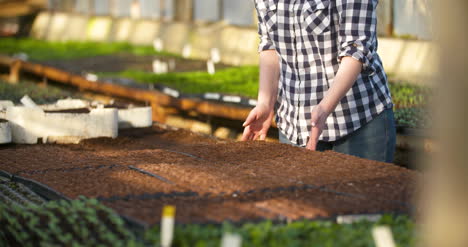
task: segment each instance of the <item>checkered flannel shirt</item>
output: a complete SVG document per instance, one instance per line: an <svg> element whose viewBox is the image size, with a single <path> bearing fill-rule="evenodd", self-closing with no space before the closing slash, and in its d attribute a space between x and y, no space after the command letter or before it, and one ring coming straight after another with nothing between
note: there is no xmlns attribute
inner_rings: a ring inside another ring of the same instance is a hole
<svg viewBox="0 0 468 247"><path fill-rule="evenodd" d="M290 141L300 146L306 146L310 134L311 126L311 113L314 107L323 99L324 95L332 84L339 67L340 59L345 56L353 57L363 63L363 70L355 83L328 118L322 134L318 140L325 141L335 141L353 132L371 120L384 110L393 107L390 92L387 85L387 78L380 59L376 52L377 48L376 27L376 7L379 0L254 0L258 15L260 40L259 51L275 49L280 57L281 72L280 76L278 98L276 105L276 119L277 125L281 132L287 136Z"/></svg>

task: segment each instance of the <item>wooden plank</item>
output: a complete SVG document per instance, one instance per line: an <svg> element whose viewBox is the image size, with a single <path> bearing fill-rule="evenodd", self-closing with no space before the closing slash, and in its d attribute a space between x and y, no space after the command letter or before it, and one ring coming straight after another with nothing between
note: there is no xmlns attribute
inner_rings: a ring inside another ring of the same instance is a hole
<svg viewBox="0 0 468 247"><path fill-rule="evenodd" d="M14 59L10 57L2 55L0 55L0 65L6 66L7 67L11 66L12 63L18 59Z"/></svg>
<svg viewBox="0 0 468 247"><path fill-rule="evenodd" d="M25 3L25 1L9 1L4 3L0 3L0 17L14 17L27 15L36 12L45 7L45 5L42 5Z"/></svg>
<svg viewBox="0 0 468 247"><path fill-rule="evenodd" d="M19 81L21 66L21 61L16 61L12 63L10 67L10 73L8 78L8 82L12 84L17 84Z"/></svg>

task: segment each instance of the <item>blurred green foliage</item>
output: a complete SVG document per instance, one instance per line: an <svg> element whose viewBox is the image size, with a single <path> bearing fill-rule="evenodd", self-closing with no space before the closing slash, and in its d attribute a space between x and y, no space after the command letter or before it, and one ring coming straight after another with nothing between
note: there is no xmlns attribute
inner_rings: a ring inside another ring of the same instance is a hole
<svg viewBox="0 0 468 247"><path fill-rule="evenodd" d="M424 107L411 107L409 108L403 108L395 109L394 113L395 115L396 124L400 126L412 128L421 128L426 129L432 127L431 122L432 124L432 117L431 119L432 114Z"/></svg>
<svg viewBox="0 0 468 247"><path fill-rule="evenodd" d="M38 84L33 82L21 81L17 84L10 84L0 79L0 100L8 100L12 101L17 104L19 103L21 98L26 94L30 96L37 104L53 103L59 99L70 97L75 98L80 98L80 94L76 92L69 91L59 87L53 86L49 84L47 87L43 87Z"/></svg>
<svg viewBox="0 0 468 247"><path fill-rule="evenodd" d="M239 226L235 226L226 222L220 227L212 225L193 225L177 226L175 230L174 242L173 246L184 247L215 247L219 246L223 233L227 232L239 234L243 238L242 246L255 247L263 247L268 246L275 247L286 246L297 247L301 246L368 247L374 246L374 241L371 232L373 227L383 225L389 226L392 230L397 246L416 246L417 240L415 233L415 225L413 221L405 216L399 216L395 217L388 215L384 215L379 221L374 223L366 221L350 224L338 224L327 221L299 221L288 224L275 224L269 221L255 224L249 223ZM154 246L160 242L160 229L158 225L146 233L146 239Z"/></svg>
<svg viewBox="0 0 468 247"><path fill-rule="evenodd" d="M205 72L186 72L178 73L156 74L148 72L130 70L115 74L101 74L106 76L113 75L127 78L144 83L153 83L162 84L179 90L186 93L197 93L214 92L240 95L256 99L258 91L259 70L258 66L243 66L219 70L213 76ZM425 105L428 97L431 91L428 87L399 83L388 83L396 108L401 108Z"/></svg>
<svg viewBox="0 0 468 247"><path fill-rule="evenodd" d="M389 87L391 92L392 98L396 108L401 108L416 107L425 106L427 103L433 91L428 87L408 84L406 83L389 83Z"/></svg>
<svg viewBox="0 0 468 247"><path fill-rule="evenodd" d="M111 210L94 199L79 198L81 199L70 201L52 201L40 206L36 205L31 205L23 207L17 206L6 206L0 202L0 246L136 246L136 241L134 236L131 232L127 230L122 219Z"/></svg>
<svg viewBox="0 0 468 247"><path fill-rule="evenodd" d="M137 46L126 43L116 43L88 42L67 41L65 42L55 42L31 39L0 38L0 54L13 55L20 53L26 53L30 59L34 61L59 60L106 55L120 53L128 53L136 55L156 55L177 57L178 56L167 52L156 52L152 46Z"/></svg>
<svg viewBox="0 0 468 247"><path fill-rule="evenodd" d="M52 201L42 205L16 206L6 206L0 202L0 246L15 246L160 246L160 227L157 225L143 233L141 239L137 240L134 234L126 228L122 219L110 209L93 199L87 199L81 196L78 200L66 201ZM200 225L196 224L176 225L174 236L173 246L184 247L212 247L219 246L224 233L235 233L240 235L243 240L242 246L248 247L281 246L302 246L367 247L374 246L374 242L371 232L373 227L385 225L391 227L397 246L416 246L418 240L415 223L408 216L397 216L385 215L377 222L362 221L350 224L337 224L330 221L313 221L303 220L286 224L280 224L267 221L259 223L245 223L241 225L234 225L230 223L225 223L221 225Z"/></svg>
<svg viewBox="0 0 468 247"><path fill-rule="evenodd" d="M194 72L170 73L162 74L156 74L147 72L131 70L118 73L117 76L132 79L139 82L146 83L153 83L162 84L176 89L185 93L198 94L210 92L222 93L238 95L253 98L257 98L258 86L258 75L259 71L258 66L244 66L240 67L236 67L219 70L213 76L206 72L202 72L198 71Z"/></svg>

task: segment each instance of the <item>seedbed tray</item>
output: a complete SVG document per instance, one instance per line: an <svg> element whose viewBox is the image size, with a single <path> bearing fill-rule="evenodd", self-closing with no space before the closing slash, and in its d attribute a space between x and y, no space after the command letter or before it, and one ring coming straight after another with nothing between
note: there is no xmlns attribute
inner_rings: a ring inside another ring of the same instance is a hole
<svg viewBox="0 0 468 247"><path fill-rule="evenodd" d="M118 139L101 139L88 140L76 145L56 145L12 146L0 150L0 156L3 160L0 169L40 183L71 199L82 195L98 199L120 213L144 222L149 225L158 223L162 206L169 204L177 206L177 219L178 223L237 221L276 219L326 218L344 214L383 213L413 213L412 199L417 190L416 183L421 174L390 164L371 161L333 152L314 152L284 144L260 142L243 142L221 141L185 131L154 126L150 128L122 131Z"/></svg>
<svg viewBox="0 0 468 247"><path fill-rule="evenodd" d="M96 155L92 152L83 152L79 150L74 150L65 145L54 145L46 144L44 145L14 145L10 148L0 150L0 169L11 174L17 174L26 172L40 171L58 169L68 169L72 168L96 166L109 165L117 165L121 163L111 157L104 157L101 155Z"/></svg>
<svg viewBox="0 0 468 247"><path fill-rule="evenodd" d="M291 220L323 218L327 218L343 214L383 213L390 212L396 213L409 211L408 206L395 202L382 202L366 198L360 198L323 191L319 189L298 189L294 191L285 190L281 191L259 192L235 196L230 195L207 197L178 197L174 198L166 197L155 199L137 199L110 201L103 203L119 212L127 215L151 225L159 223L161 216L161 210L164 205L175 205L177 210L176 222L181 223L199 223L231 221L233 222L256 221L268 219Z"/></svg>
<svg viewBox="0 0 468 247"><path fill-rule="evenodd" d="M55 188L60 191L66 196L72 198L77 198L80 194L90 198L99 197L122 196L130 194L137 194L163 192L182 191L185 189L165 183L157 179L130 169L126 167L106 167L104 168L89 170L78 170L70 172L53 171L41 174L23 175L27 178L38 181L50 187Z"/></svg>

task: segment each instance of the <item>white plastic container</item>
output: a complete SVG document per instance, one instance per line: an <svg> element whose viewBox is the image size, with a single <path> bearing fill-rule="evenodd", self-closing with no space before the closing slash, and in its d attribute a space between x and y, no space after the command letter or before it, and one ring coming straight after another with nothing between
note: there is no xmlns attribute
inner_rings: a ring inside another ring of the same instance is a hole
<svg viewBox="0 0 468 247"><path fill-rule="evenodd" d="M6 144L11 142L12 140L11 130L9 122L3 119L0 119L0 144Z"/></svg>
<svg viewBox="0 0 468 247"><path fill-rule="evenodd" d="M134 107L136 108L123 109L119 109L118 112L119 124L119 128L123 129L128 128L141 128L148 127L152 126L152 108L150 107Z"/></svg>
<svg viewBox="0 0 468 247"><path fill-rule="evenodd" d="M76 143L84 139L103 137L107 137L116 138L118 134L118 117L117 110L112 108L108 109L95 109L88 113L45 113L41 108L13 107L9 107L6 114L7 120L11 122L12 138L13 143L28 144L37 144L38 138L42 138L44 142Z"/></svg>

